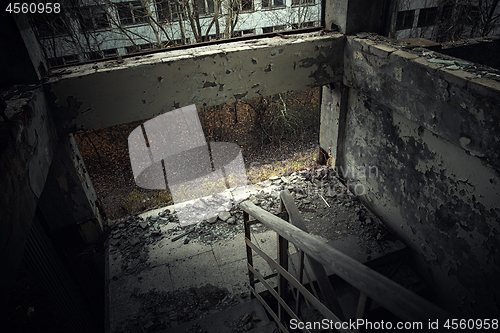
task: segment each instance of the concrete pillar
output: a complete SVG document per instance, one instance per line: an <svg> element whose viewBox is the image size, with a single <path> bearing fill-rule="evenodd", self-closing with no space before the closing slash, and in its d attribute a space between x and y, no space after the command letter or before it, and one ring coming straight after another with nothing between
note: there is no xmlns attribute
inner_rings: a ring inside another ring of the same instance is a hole
<svg viewBox="0 0 500 333"><path fill-rule="evenodd" d="M0 274L0 313L4 313L12 285L15 281L18 268L21 261L27 237L30 230L38 199L43 189L57 142L56 130L43 93L40 88L20 87L27 88L22 97L7 99L4 111L0 120L0 182L1 186L0 197L0 261L2 265L2 274Z"/></svg>
<svg viewBox="0 0 500 333"><path fill-rule="evenodd" d="M320 136L320 147L329 154L329 158L327 164L333 167L341 165L341 159L343 155L346 117L347 113L347 104L349 88L339 82L328 85L322 87L321 115Z"/></svg>
<svg viewBox="0 0 500 333"><path fill-rule="evenodd" d="M386 18L384 14L387 10L391 1L389 0L325 0L325 28L338 31L345 34L354 34L358 32L370 32L383 33L384 27L384 21Z"/></svg>
<svg viewBox="0 0 500 333"><path fill-rule="evenodd" d="M95 241L102 231L102 215L99 208L98 199L72 134L60 138L48 175L46 185L39 200L39 206L52 232L74 241L83 240L86 244Z"/></svg>

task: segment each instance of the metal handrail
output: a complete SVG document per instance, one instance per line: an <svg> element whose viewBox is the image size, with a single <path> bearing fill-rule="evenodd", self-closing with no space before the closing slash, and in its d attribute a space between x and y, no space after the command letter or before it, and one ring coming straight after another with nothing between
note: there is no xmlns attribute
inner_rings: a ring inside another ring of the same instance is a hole
<svg viewBox="0 0 500 333"><path fill-rule="evenodd" d="M401 319L408 321L419 321L425 324L428 320L443 319L448 319L452 316L442 309L377 272L362 264L295 226L246 200L239 204L241 209L267 227L278 233L279 236L294 244L306 254L324 266L325 269L329 269L361 292L361 299L369 297ZM290 209L293 198L282 191L280 195L282 202L287 209L287 213L290 213ZM247 254L249 261L249 267L252 266L251 253L252 249L249 232L246 232ZM266 256L266 260L271 264L275 261ZM251 269L249 273L252 282L254 273ZM299 211L292 208L292 215ZM248 216L244 219L248 222ZM296 217L290 216L291 220ZM282 271L280 275L286 274Z"/></svg>

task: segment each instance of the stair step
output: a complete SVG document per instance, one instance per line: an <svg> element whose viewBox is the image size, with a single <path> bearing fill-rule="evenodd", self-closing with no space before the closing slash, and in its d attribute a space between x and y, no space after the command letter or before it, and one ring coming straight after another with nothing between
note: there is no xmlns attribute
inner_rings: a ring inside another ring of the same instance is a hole
<svg viewBox="0 0 500 333"><path fill-rule="evenodd" d="M252 299L251 301L239 304L229 309L212 315L208 317L185 323L179 326L170 328L159 333L182 333L189 332L220 333L228 333L240 331L251 332L258 333L256 332L269 333L274 332L276 327L274 322L270 322L263 307L257 299ZM250 316L248 320L245 320L245 316Z"/></svg>

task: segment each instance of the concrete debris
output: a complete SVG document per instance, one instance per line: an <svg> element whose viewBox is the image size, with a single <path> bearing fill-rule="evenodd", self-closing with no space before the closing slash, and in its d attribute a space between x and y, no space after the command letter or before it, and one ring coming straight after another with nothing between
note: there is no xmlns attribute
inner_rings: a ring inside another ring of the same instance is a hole
<svg viewBox="0 0 500 333"><path fill-rule="evenodd" d="M220 213L218 217L219 217L219 219L225 222L231 217L231 214L228 212L223 212L221 213Z"/></svg>
<svg viewBox="0 0 500 333"><path fill-rule="evenodd" d="M358 235L366 241L380 242L389 233L378 219L359 203L350 191L336 176L334 170L325 166L320 166L298 171L285 176L276 176L256 185L260 190L256 191L248 197L254 204L277 215L279 207L279 191L286 189L290 191L306 221L310 233L331 240L338 239L345 234ZM110 222L109 235L110 252L115 259L121 254L123 275L137 273L149 267L148 256L150 245L164 246L159 242L166 237L174 241L190 234L184 243L195 242L210 245L217 242L230 240L244 232L243 213L238 207L233 206L232 210L220 212L217 217L212 217L187 229L181 227L175 211L165 210L144 219L137 215ZM198 200L195 205L208 207L227 202L222 195L214 195L210 201ZM256 224L251 227L252 232L260 233L268 230L264 225ZM347 230L345 221L350 222Z"/></svg>
<svg viewBox="0 0 500 333"><path fill-rule="evenodd" d="M342 182L336 177L336 173L331 168L321 166L295 172L285 176L273 178L261 183L253 185L253 190L248 192L247 198L262 208L274 214L279 212L279 192L284 189L288 189L294 198L310 233L326 241L355 236L364 252L371 254L381 252L385 241L390 241L394 239L378 218L365 208ZM149 270L158 269L157 254L150 251L171 246L172 241L186 237L182 243L176 243L175 248L186 249L211 246L230 241L244 234L243 213L236 205L228 211L221 211L216 216L189 227L181 227L175 211L168 209L144 218L137 215L110 222L108 230L110 260L113 264L112 282L120 284L132 275L140 281L144 277L142 284L146 283ZM179 290L161 295L154 291L135 296L144 304L139 317L127 317L128 328L137 326L138 331L152 332L162 328L175 327L200 316L204 313L213 313L214 309L234 301L235 296L224 292L224 297L219 298L220 289L214 290L218 302L205 306L204 299L198 297L198 292L191 293ZM256 324L250 313L236 323L239 333L255 329ZM253 237L270 230L258 222L250 227ZM120 324L116 324L111 332L122 332ZM266 240L261 240L260 245L267 246ZM145 318L145 313L151 313L151 317ZM205 206L212 205L208 201L204 201ZM140 317L145 321L136 321Z"/></svg>

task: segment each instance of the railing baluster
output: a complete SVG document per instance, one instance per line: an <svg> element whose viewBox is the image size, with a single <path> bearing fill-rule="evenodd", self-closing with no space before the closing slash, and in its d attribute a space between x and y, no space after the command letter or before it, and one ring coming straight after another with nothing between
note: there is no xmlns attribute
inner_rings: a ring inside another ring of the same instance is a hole
<svg viewBox="0 0 500 333"><path fill-rule="evenodd" d="M394 314L402 320L411 321L426 321L434 319L447 319L452 318L450 314L428 301L406 289L377 272L365 266L309 234L303 231L280 218L258 207L248 200L242 202L239 206L245 211L257 219L264 225L275 231L281 236L294 244L319 263L326 266L351 285L361 291ZM311 294L294 278L285 270L276 263L275 267L281 275L286 275L292 285L299 289L307 299ZM330 318L336 322L338 318L313 296L310 300L326 318ZM252 250L262 256L267 256L257 248L252 246Z"/></svg>
<svg viewBox="0 0 500 333"><path fill-rule="evenodd" d="M303 273L304 265L304 252L301 250L299 250L300 256L299 268L298 277L298 281L302 284ZM301 293L297 290L297 296L296 303L295 312L300 318L300 309L301 297L302 297Z"/></svg>
<svg viewBox="0 0 500 333"><path fill-rule="evenodd" d="M278 235L278 260L279 264L284 270L288 271L288 241L284 238ZM286 298L287 284L287 280L283 275L278 273L278 292L280 297L285 300ZM278 315L282 323L286 322L286 317L281 304L279 304Z"/></svg>
<svg viewBox="0 0 500 333"><path fill-rule="evenodd" d="M356 315L356 319L363 319L368 312L371 306L371 298L368 297L365 293L361 292L360 291L360 295L358 303ZM354 331L358 333L362 331L362 329L360 328Z"/></svg>
<svg viewBox="0 0 500 333"><path fill-rule="evenodd" d="M249 215L247 212L243 211L243 216L245 232L245 238L246 238L251 241L251 236L249 219ZM247 261L249 265L253 266L253 258L252 249L247 245L246 244ZM251 288L255 289L255 284L254 275L251 270L248 271L249 275L249 281ZM255 297L253 293L251 293L251 298Z"/></svg>

